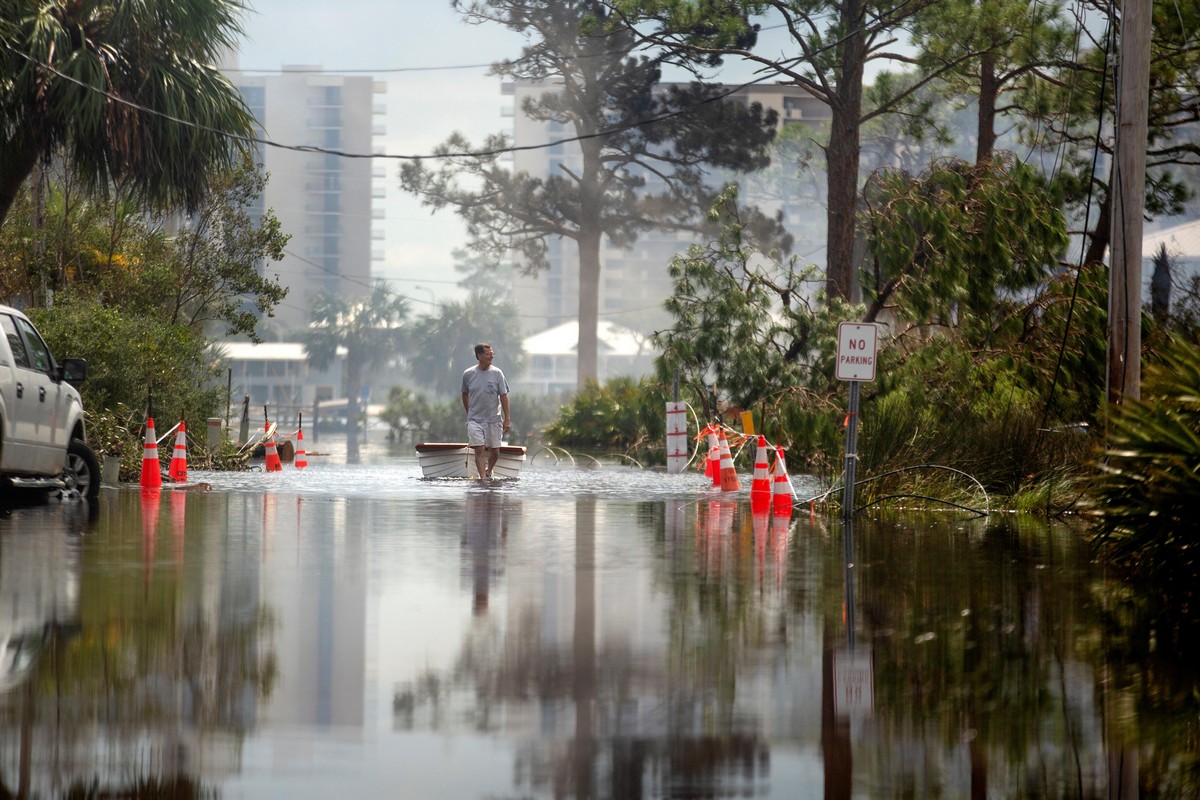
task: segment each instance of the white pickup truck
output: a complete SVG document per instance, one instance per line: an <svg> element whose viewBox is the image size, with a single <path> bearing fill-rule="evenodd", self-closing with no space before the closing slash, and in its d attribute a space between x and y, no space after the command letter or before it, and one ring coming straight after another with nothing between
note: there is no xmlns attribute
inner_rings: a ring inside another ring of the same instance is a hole
<svg viewBox="0 0 1200 800"><path fill-rule="evenodd" d="M100 475L97 458L86 443L82 403L76 386L87 376L87 361L69 358L58 364L32 322L21 311L0 304L0 412L0 497L12 487L59 489L94 502L100 489Z"/></svg>

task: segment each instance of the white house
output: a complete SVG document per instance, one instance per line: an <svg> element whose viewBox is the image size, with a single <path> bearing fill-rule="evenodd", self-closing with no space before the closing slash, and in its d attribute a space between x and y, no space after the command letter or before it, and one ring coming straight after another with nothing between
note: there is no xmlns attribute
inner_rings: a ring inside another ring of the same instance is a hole
<svg viewBox="0 0 1200 800"><path fill-rule="evenodd" d="M577 383L578 321L569 321L530 336L524 340L524 348L529 358L529 372L510 382L523 392L534 396L575 391ZM597 325L598 345L598 364L597 377L602 382L612 377L623 376L641 377L652 372L654 359L657 354L648 335L638 333L608 320L601 320Z"/></svg>

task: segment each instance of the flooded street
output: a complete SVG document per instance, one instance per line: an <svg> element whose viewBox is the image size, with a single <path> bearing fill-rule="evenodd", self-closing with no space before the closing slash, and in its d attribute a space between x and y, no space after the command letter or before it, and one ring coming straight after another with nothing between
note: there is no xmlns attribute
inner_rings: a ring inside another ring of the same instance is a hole
<svg viewBox="0 0 1200 800"><path fill-rule="evenodd" d="M1152 644L1158 633L1140 628L1128 597L1098 569L1077 529L1009 515L969 521L962 513L875 516L852 529L798 507L792 518L752 515L747 492L721 493L693 471L681 476L617 467L581 471L535 460L519 480L485 487L459 480L423 481L413 457L383 449L354 467L316 456L305 471L191 474L212 491L104 489L97 513L61 503L12 510L0 523L0 796L28 797L425 798L695 798L1108 797L1193 796L1199 791L1195 665Z"/></svg>

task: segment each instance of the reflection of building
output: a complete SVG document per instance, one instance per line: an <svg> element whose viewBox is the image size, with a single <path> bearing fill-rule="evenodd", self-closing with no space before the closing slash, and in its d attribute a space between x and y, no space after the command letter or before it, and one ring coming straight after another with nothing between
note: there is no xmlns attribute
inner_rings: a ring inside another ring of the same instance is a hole
<svg viewBox="0 0 1200 800"><path fill-rule="evenodd" d="M319 66L285 66L279 74L252 75L233 69L226 70L260 125L262 137L281 144L322 149L314 153L276 147L263 147L258 154L270 178L257 210L273 209L285 233L291 236L284 259L266 266L267 275L279 274L281 283L291 291L275 312L279 326L286 331L307 326L314 297L323 290L348 298L364 294L370 287L371 261L382 256L383 229L374 230L373 198L383 193L372 186L373 177L385 177L368 158L346 158L329 151L362 154L373 153L373 138L384 131L373 119L386 109L375 97L385 91L385 84L367 76L349 76L325 73Z"/></svg>
<svg viewBox="0 0 1200 800"><path fill-rule="evenodd" d="M264 548L262 570L263 596L271 598L272 609L276 615L273 647L282 670L261 711L260 722L313 725L321 728L346 727L357 730L363 726L366 670L366 587L364 553L361 544L347 543L346 539L366 536L371 526L361 516L363 504L305 503L300 497L269 494L247 500L246 509L253 515L257 503L261 513Z"/></svg>

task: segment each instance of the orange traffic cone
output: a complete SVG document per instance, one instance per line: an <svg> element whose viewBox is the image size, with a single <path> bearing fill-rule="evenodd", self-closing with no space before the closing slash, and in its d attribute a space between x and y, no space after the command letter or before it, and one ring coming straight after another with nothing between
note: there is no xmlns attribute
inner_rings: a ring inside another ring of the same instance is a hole
<svg viewBox="0 0 1200 800"><path fill-rule="evenodd" d="M707 435L709 446L708 458L706 465L706 475L711 478L713 486L720 486L720 451L718 442L717 429L710 424L707 429Z"/></svg>
<svg viewBox="0 0 1200 800"><path fill-rule="evenodd" d="M296 449L293 463L296 469L302 469L307 467L306 451L304 449L302 429L298 429L297 434Z"/></svg>
<svg viewBox="0 0 1200 800"><path fill-rule="evenodd" d="M783 448L777 446L776 451L774 486L772 501L772 511L773 515L790 516L793 508L793 500L790 483L787 472Z"/></svg>
<svg viewBox="0 0 1200 800"><path fill-rule="evenodd" d="M143 489L158 489L162 487L161 465L159 459L156 436L153 418L147 418L140 483Z"/></svg>
<svg viewBox="0 0 1200 800"><path fill-rule="evenodd" d="M766 511L770 508L772 499L772 487L769 475L769 469L766 437L760 434L758 438L754 470L751 487L751 506L754 513Z"/></svg>
<svg viewBox="0 0 1200 800"><path fill-rule="evenodd" d="M265 442L265 470L269 472L274 471L282 471L282 466L273 434Z"/></svg>
<svg viewBox="0 0 1200 800"><path fill-rule="evenodd" d="M178 483L183 483L187 481L186 431L185 421L181 420L178 429L173 452L168 471L169 478Z"/></svg>
<svg viewBox="0 0 1200 800"><path fill-rule="evenodd" d="M722 491L738 491L740 486L727 439L723 431L719 435L721 459L720 464L720 484Z"/></svg>
<svg viewBox="0 0 1200 800"><path fill-rule="evenodd" d="M713 486L721 486L721 445L718 435L722 429L714 426L708 428L708 467L709 471L708 476L713 478Z"/></svg>

